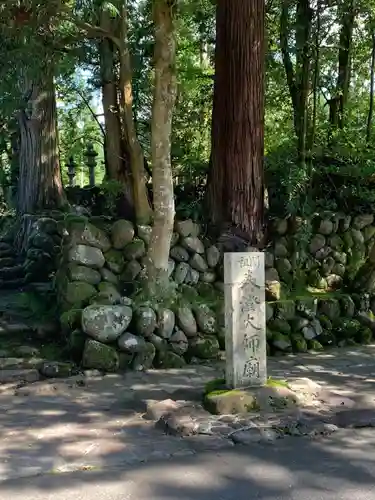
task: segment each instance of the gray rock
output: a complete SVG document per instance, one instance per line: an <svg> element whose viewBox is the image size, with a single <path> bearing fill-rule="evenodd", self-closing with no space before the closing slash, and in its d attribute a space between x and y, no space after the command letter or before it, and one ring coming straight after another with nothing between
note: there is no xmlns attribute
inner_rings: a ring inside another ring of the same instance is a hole
<svg viewBox="0 0 375 500"><path fill-rule="evenodd" d="M174 352L179 355L183 355L188 349L188 340L185 334L180 330L176 330L172 335L169 340L173 352Z"/></svg>
<svg viewBox="0 0 375 500"><path fill-rule="evenodd" d="M137 232L138 238L139 238L144 241L146 245L149 245L151 239L152 231L152 227L147 225L138 225L137 228Z"/></svg>
<svg viewBox="0 0 375 500"><path fill-rule="evenodd" d="M187 276L190 269L190 267L187 263L183 262L180 262L176 267L174 273L174 280L177 284L181 284L185 281Z"/></svg>
<svg viewBox="0 0 375 500"><path fill-rule="evenodd" d="M133 302L131 298L130 297L122 296L119 301L119 304L124 305L130 307L134 306L133 305Z"/></svg>
<svg viewBox="0 0 375 500"><path fill-rule="evenodd" d="M199 279L200 276L198 271L189 267L189 268L185 281L185 283L191 285L195 285L198 283Z"/></svg>
<svg viewBox="0 0 375 500"><path fill-rule="evenodd" d="M274 255L270 251L266 251L265 253L264 251L265 257L265 267L268 268L272 268L274 265Z"/></svg>
<svg viewBox="0 0 375 500"><path fill-rule="evenodd" d="M206 251L206 256L208 265L210 268L214 268L219 264L220 258L221 256L220 251L215 245L211 245Z"/></svg>
<svg viewBox="0 0 375 500"><path fill-rule="evenodd" d="M189 261L189 265L194 269L202 273L208 270L208 265L204 258L200 255L197 253L193 255Z"/></svg>
<svg viewBox="0 0 375 500"><path fill-rule="evenodd" d="M352 298L348 295L343 295L340 299L340 303L342 312L345 317L351 318L354 316L355 312L355 304Z"/></svg>
<svg viewBox="0 0 375 500"><path fill-rule="evenodd" d="M111 271L108 269L103 267L100 270L101 277L103 281L111 283L115 285L118 285L119 281L118 277Z"/></svg>
<svg viewBox="0 0 375 500"><path fill-rule="evenodd" d="M277 431L271 428L267 428L257 427L255 423L253 428L248 428L245 430L239 430L235 432L230 436L233 442L237 444L248 445L253 445L254 443L267 442L273 442L277 440L280 436Z"/></svg>
<svg viewBox="0 0 375 500"><path fill-rule="evenodd" d="M361 214L353 218L353 225L354 229L361 230L368 226L369 226L373 223L374 219L374 215L372 214Z"/></svg>
<svg viewBox="0 0 375 500"><path fill-rule="evenodd" d="M63 295L66 301L74 306L74 308L80 308L85 305L87 305L91 297L93 297L96 293L96 288L92 285L88 283L84 282L75 281L67 284L65 289Z"/></svg>
<svg viewBox="0 0 375 500"><path fill-rule="evenodd" d="M275 257L279 257L284 258L282 257L287 257L289 252L286 246L279 242L276 242L275 245L274 249L274 253Z"/></svg>
<svg viewBox="0 0 375 500"><path fill-rule="evenodd" d="M125 264L123 271L121 274L121 281L125 282L126 283L130 283L132 282L138 277L142 270L142 266L141 265L137 260L131 260L131 261Z"/></svg>
<svg viewBox="0 0 375 500"><path fill-rule="evenodd" d="M112 304L120 301L121 297L121 296L116 285L113 284L108 282L101 282L98 287L99 292L102 296L106 296L110 298Z"/></svg>
<svg viewBox="0 0 375 500"><path fill-rule="evenodd" d="M173 330L175 326L175 316L174 312L168 309L159 309L157 315L157 324L156 331L158 335L162 338L167 339L172 335Z"/></svg>
<svg viewBox="0 0 375 500"><path fill-rule="evenodd" d="M203 243L199 238L190 236L189 237L183 238L181 242L181 245L190 252L193 253L204 254L205 249Z"/></svg>
<svg viewBox="0 0 375 500"><path fill-rule="evenodd" d="M70 241L73 243L86 245L90 247L94 247L100 249L104 253L110 249L111 244L108 238L104 232L95 226L87 222L73 222L69 229L70 237Z"/></svg>
<svg viewBox="0 0 375 500"><path fill-rule="evenodd" d="M82 266L72 263L68 265L67 271L68 279L72 281L80 281L88 283L92 285L98 285L101 280L101 274L96 270L90 268L86 266Z"/></svg>
<svg viewBox="0 0 375 500"><path fill-rule="evenodd" d="M215 359L219 357L220 347L218 339L214 336L210 335L203 336L199 336L195 337L190 340L189 351L191 355L195 356L200 359Z"/></svg>
<svg viewBox="0 0 375 500"><path fill-rule="evenodd" d="M325 219L326 220L321 220L321 221L318 228L318 233L319 233L323 235L330 235L333 231L334 224L333 223L331 220Z"/></svg>
<svg viewBox="0 0 375 500"><path fill-rule="evenodd" d="M363 233L365 241L366 242L368 242L374 238L375 234L375 227L373 226L367 226L363 229Z"/></svg>
<svg viewBox="0 0 375 500"><path fill-rule="evenodd" d="M95 269L99 269L104 266L105 260L104 256L102 252L99 248L92 247L82 244L78 244L70 249L68 253L68 258L69 262L94 268Z"/></svg>
<svg viewBox="0 0 375 500"><path fill-rule="evenodd" d="M319 302L319 309L320 313L326 315L330 320L334 320L340 317L341 313L340 305L339 304L338 300L331 298L333 299L324 299Z"/></svg>
<svg viewBox="0 0 375 500"><path fill-rule="evenodd" d="M180 236L178 233L174 232L172 235L171 242L171 248L175 246L179 242Z"/></svg>
<svg viewBox="0 0 375 500"><path fill-rule="evenodd" d="M286 234L288 230L288 220L286 219L275 219L273 222L273 228L277 234L281 235L281 236Z"/></svg>
<svg viewBox="0 0 375 500"><path fill-rule="evenodd" d="M324 236L320 234L315 234L311 240L309 247L312 254L316 254L317 250L318 251L325 246L326 240Z"/></svg>
<svg viewBox="0 0 375 500"><path fill-rule="evenodd" d="M85 333L96 340L105 343L109 343L117 340L120 335L126 330L129 325L132 318L132 310L130 307L121 305L93 305L84 309L82 313L82 328Z"/></svg>
<svg viewBox="0 0 375 500"><path fill-rule="evenodd" d="M155 334L152 334L147 338L149 342L153 344L156 350L160 355L160 352L164 353L168 348L168 341L165 339Z"/></svg>
<svg viewBox="0 0 375 500"><path fill-rule="evenodd" d="M159 356L159 363L161 368L166 369L178 369L183 368L187 365L185 361L182 357L171 351L164 351L166 352L162 352Z"/></svg>
<svg viewBox="0 0 375 500"><path fill-rule="evenodd" d="M117 274L121 273L123 269L125 261L124 257L121 251L113 249L110 249L104 256L108 266L111 271Z"/></svg>
<svg viewBox="0 0 375 500"><path fill-rule="evenodd" d="M170 255L175 261L180 262L188 262L189 258L189 255L186 249L178 245L177 245L170 249Z"/></svg>
<svg viewBox="0 0 375 500"><path fill-rule="evenodd" d="M334 251L332 254L332 256L335 260L335 261L344 265L346 264L347 260L347 254L343 252Z"/></svg>
<svg viewBox="0 0 375 500"><path fill-rule="evenodd" d="M307 340L311 340L317 337L317 334L314 328L310 325L307 326L302 328L302 333L306 341Z"/></svg>
<svg viewBox="0 0 375 500"><path fill-rule="evenodd" d="M328 288L333 290L337 290L341 288L343 284L343 279L342 277L335 274L332 274L326 277L326 279Z"/></svg>
<svg viewBox="0 0 375 500"><path fill-rule="evenodd" d="M275 333L273 336L271 341L273 346L277 349L283 352L288 352L292 349L292 345L291 341L289 337L283 334L279 333Z"/></svg>
<svg viewBox="0 0 375 500"><path fill-rule="evenodd" d="M126 256L127 260L134 260L141 259L146 253L146 248L145 243L143 240L139 239L135 239L125 247L124 252L125 257Z"/></svg>
<svg viewBox="0 0 375 500"><path fill-rule="evenodd" d="M23 382L30 383L37 382L40 378L40 372L36 369L28 369L0 369L0 384L4 384L18 382Z"/></svg>
<svg viewBox="0 0 375 500"><path fill-rule="evenodd" d="M141 352L137 354L134 360L133 365L133 369L136 371L142 371L147 370L151 368L156 354L156 350L154 345L150 342L146 342L145 349Z"/></svg>
<svg viewBox="0 0 375 500"><path fill-rule="evenodd" d="M168 262L168 276L171 277L175 269L176 265L175 261L173 259L169 259Z"/></svg>
<svg viewBox="0 0 375 500"><path fill-rule="evenodd" d="M333 266L332 270L332 274L338 275L338 276L342 277L346 274L345 273L346 270L344 265L339 263L337 263Z"/></svg>
<svg viewBox="0 0 375 500"><path fill-rule="evenodd" d="M116 372L119 368L119 356L117 351L112 347L103 344L94 340L88 339L90 340L86 340L82 360L82 364L83 368L94 369L101 370L107 372Z"/></svg>
<svg viewBox="0 0 375 500"><path fill-rule="evenodd" d="M215 282L216 280L216 273L211 271L206 271L200 275L200 279L203 283L207 283L210 284Z"/></svg>
<svg viewBox="0 0 375 500"><path fill-rule="evenodd" d="M194 222L190 219L186 219L188 220L180 221L176 221L175 224L175 229L178 234L182 237L184 238L192 235L195 229Z"/></svg>
<svg viewBox="0 0 375 500"><path fill-rule="evenodd" d="M120 219L115 222L112 227L111 232L111 236L114 249L120 250L124 249L126 245L132 241L134 237L134 227L132 222L126 220Z"/></svg>
<svg viewBox="0 0 375 500"><path fill-rule="evenodd" d="M150 307L146 306L142 306L136 311L134 316L135 322L136 333L145 337L150 336L155 331L157 324L157 319L155 311Z"/></svg>
<svg viewBox="0 0 375 500"><path fill-rule="evenodd" d="M350 232L353 240L354 246L363 245L364 243L364 237L360 230L355 229L351 229L351 231Z"/></svg>
<svg viewBox="0 0 375 500"><path fill-rule="evenodd" d="M188 306L178 307L176 315L177 324L186 335L188 337L195 337L198 332L197 324L193 312Z"/></svg>
<svg viewBox="0 0 375 500"><path fill-rule="evenodd" d="M333 257L329 256L322 262L322 274L325 276L330 275L335 264L335 259L334 261Z"/></svg>
<svg viewBox="0 0 375 500"><path fill-rule="evenodd" d="M125 332L119 337L117 342L118 348L122 351L133 353L138 353L143 351L146 347L146 343L144 338L134 335L129 332Z"/></svg>
<svg viewBox="0 0 375 500"><path fill-rule="evenodd" d="M342 239L336 234L334 234L328 239L328 243L331 248L338 251L342 250L344 243Z"/></svg>
<svg viewBox="0 0 375 500"><path fill-rule="evenodd" d="M216 330L216 316L212 310L208 306L202 305L195 309L195 315L198 327L201 332L208 334L215 334Z"/></svg>

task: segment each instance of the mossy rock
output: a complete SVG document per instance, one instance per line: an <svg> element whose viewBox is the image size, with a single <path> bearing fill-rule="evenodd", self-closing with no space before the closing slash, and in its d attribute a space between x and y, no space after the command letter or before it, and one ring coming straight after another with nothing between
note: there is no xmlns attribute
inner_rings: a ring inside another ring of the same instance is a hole
<svg viewBox="0 0 375 500"><path fill-rule="evenodd" d="M335 320L341 316L341 310L340 305L338 299L334 298L329 298L327 299L323 299L319 301L319 312L324 315L325 315L331 320Z"/></svg>
<svg viewBox="0 0 375 500"><path fill-rule="evenodd" d="M358 320L352 319L344 319L338 320L334 325L334 331L337 337L341 340L354 339L358 338L359 333L362 328L361 324Z"/></svg>
<svg viewBox="0 0 375 500"><path fill-rule="evenodd" d="M114 372L118 371L119 367L119 358L118 353L113 347L105 345L101 343L94 340L88 339L85 343L82 360L82 364L84 368L101 370L105 372Z"/></svg>
<svg viewBox="0 0 375 500"><path fill-rule="evenodd" d="M222 390L216 390L206 394L203 401L203 405L208 412L218 415L241 414L248 413L259 409L256 398L253 394L243 391L235 389L233 390L224 389Z"/></svg>
<svg viewBox="0 0 375 500"><path fill-rule="evenodd" d="M67 344L68 351L72 358L76 363L80 363L82 359L84 349L87 338L86 334L80 329L76 329L70 333Z"/></svg>
<svg viewBox="0 0 375 500"><path fill-rule="evenodd" d="M291 320L295 317L296 311L295 302L292 300L281 300L276 303L276 315L278 318L282 318L286 320Z"/></svg>
<svg viewBox="0 0 375 500"><path fill-rule="evenodd" d="M144 241L136 238L132 242L127 245L126 246L124 250L124 254L127 260L134 260L141 259L146 253L146 246Z"/></svg>
<svg viewBox="0 0 375 500"><path fill-rule="evenodd" d="M348 318L352 318L354 316L355 312L355 304L352 298L348 295L343 295L340 299L340 304L343 315Z"/></svg>
<svg viewBox="0 0 375 500"><path fill-rule="evenodd" d="M84 282L75 281L68 283L64 294L66 301L78 308L88 304L90 298L94 296L97 292L94 286Z"/></svg>
<svg viewBox="0 0 375 500"><path fill-rule="evenodd" d="M182 357L171 351L164 351L166 352L162 352L158 353L158 365L160 368L167 369L178 369L183 368L187 365L185 361Z"/></svg>
<svg viewBox="0 0 375 500"><path fill-rule="evenodd" d="M291 352L292 348L292 343L289 336L286 335L278 332L275 332L272 337L271 342L272 346L279 351L284 352Z"/></svg>
<svg viewBox="0 0 375 500"><path fill-rule="evenodd" d="M307 341L308 349L310 351L322 351L324 348L322 344L317 340L316 339L312 339Z"/></svg>
<svg viewBox="0 0 375 500"><path fill-rule="evenodd" d="M365 344L363 345L370 344L373 340L373 334L372 330L368 327L361 327L363 328L359 329L354 339L360 344Z"/></svg>
<svg viewBox="0 0 375 500"><path fill-rule="evenodd" d="M292 334L291 337L292 346L293 352L307 352L308 348L307 342L303 336L304 335L298 334Z"/></svg>
<svg viewBox="0 0 375 500"><path fill-rule="evenodd" d="M316 297L306 296L308 297L299 297L296 301L296 310L299 315L306 318L310 320L316 316L317 312L318 305L318 301Z"/></svg>
<svg viewBox="0 0 375 500"><path fill-rule="evenodd" d="M290 334L292 330L290 325L287 320L280 318L276 318L274 319L269 321L267 325L271 330L275 332L279 332L283 334L288 335Z"/></svg>
<svg viewBox="0 0 375 500"><path fill-rule="evenodd" d="M326 316L326 315L322 314L318 316L318 319L324 331L325 330L331 331L333 327L332 321Z"/></svg>
<svg viewBox="0 0 375 500"><path fill-rule="evenodd" d="M324 330L322 334L321 335L320 334L318 339L322 346L327 347L333 347L337 344L336 338L333 332L332 331Z"/></svg>
<svg viewBox="0 0 375 500"><path fill-rule="evenodd" d="M113 249L110 249L109 251L104 254L105 260L109 269L116 274L121 274L122 271L125 263L125 260L123 255L121 251Z"/></svg>
<svg viewBox="0 0 375 500"><path fill-rule="evenodd" d="M81 323L82 313L82 309L72 309L65 312L60 316L60 322L61 328L63 333L66 334L80 327Z"/></svg>
<svg viewBox="0 0 375 500"><path fill-rule="evenodd" d="M217 337L210 335L199 335L191 340L189 348L188 356L194 356L200 359L217 359L220 351L220 346Z"/></svg>

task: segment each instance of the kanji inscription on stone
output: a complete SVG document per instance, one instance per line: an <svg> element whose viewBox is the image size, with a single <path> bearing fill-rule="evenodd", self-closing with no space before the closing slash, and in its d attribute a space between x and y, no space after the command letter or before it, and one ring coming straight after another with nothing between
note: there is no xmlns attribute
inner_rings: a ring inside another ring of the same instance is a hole
<svg viewBox="0 0 375 500"><path fill-rule="evenodd" d="M265 385L267 378L266 353L265 289L264 254L260 252L246 252L244 253L225 253L224 258L225 307L226 344L226 383L233 388Z"/></svg>

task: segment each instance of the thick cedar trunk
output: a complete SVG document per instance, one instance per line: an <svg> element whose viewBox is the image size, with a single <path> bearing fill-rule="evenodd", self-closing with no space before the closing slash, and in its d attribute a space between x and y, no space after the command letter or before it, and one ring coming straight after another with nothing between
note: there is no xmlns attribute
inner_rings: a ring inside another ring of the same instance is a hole
<svg viewBox="0 0 375 500"><path fill-rule="evenodd" d="M40 210L54 208L61 208L66 202L61 179L57 132L57 119L56 100L53 77L47 74L43 82L33 82L25 85L25 91L29 93L28 108L19 112L20 142L19 160L20 166L17 196L17 212L19 216L27 213L34 213Z"/></svg>
<svg viewBox="0 0 375 500"><path fill-rule="evenodd" d="M263 161L264 147L264 0L217 0L216 63L212 132L212 159L208 182L208 193L209 215L214 224L222 226L228 223L242 230L253 245L258 244L262 238L264 205Z"/></svg>
<svg viewBox="0 0 375 500"><path fill-rule="evenodd" d="M148 288L153 295L168 283L168 265L171 237L172 237L175 211L172 168L171 163L171 145L172 117L177 91L177 86L175 74L175 54L176 50L173 13L177 1L171 0L154 0L155 48L154 56L155 68L155 79L152 115L151 143L154 214L154 222L148 254L149 265L148 270Z"/></svg>
<svg viewBox="0 0 375 500"><path fill-rule="evenodd" d="M142 224L149 223L152 213L152 211L148 197L144 164L144 155L136 133L133 112L132 77L131 63L127 40L127 10L126 1L124 1L121 11L121 26L119 39L120 43L119 49L120 81L120 98L122 121L125 136L125 140L129 148L129 153L133 187L134 205L137 222Z"/></svg>
<svg viewBox="0 0 375 500"><path fill-rule="evenodd" d="M374 86L375 73L374 75L375 69L375 29L372 34L372 54L371 59L370 80L371 78L370 88L369 107L368 114L366 132L366 141L367 145L370 142L373 116L374 98Z"/></svg>

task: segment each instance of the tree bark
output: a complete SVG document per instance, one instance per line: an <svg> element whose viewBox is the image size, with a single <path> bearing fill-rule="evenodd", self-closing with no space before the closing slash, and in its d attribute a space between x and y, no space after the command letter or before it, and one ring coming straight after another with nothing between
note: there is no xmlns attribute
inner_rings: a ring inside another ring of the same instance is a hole
<svg viewBox="0 0 375 500"><path fill-rule="evenodd" d="M154 216L154 222L148 254L148 290L154 295L168 286L168 265L170 246L173 230L175 210L171 158L171 145L172 119L177 91L177 83L175 73L175 63L176 47L174 27L174 10L177 4L177 0L154 0L155 50L154 48L155 78L151 131L151 146Z"/></svg>
<svg viewBox="0 0 375 500"><path fill-rule="evenodd" d="M208 199L209 215L212 223L221 226L228 224L241 230L253 246L260 243L263 232L264 197L263 163L264 147L264 0L218 0L216 20L216 51L212 135L212 159L208 181Z"/></svg>
<svg viewBox="0 0 375 500"><path fill-rule="evenodd" d="M366 143L368 144L370 143L372 127L373 113L374 102L375 72L375 31L373 28L372 37L372 54L371 58L370 79L370 88L369 107L367 120L366 133Z"/></svg>
<svg viewBox="0 0 375 500"><path fill-rule="evenodd" d="M37 212L44 209L61 208L66 202L61 177L58 144L56 99L53 78L52 74L47 73L44 80L39 82L25 82L25 95L28 94L27 108L20 111L19 115L20 139L20 147L19 156L20 168L17 195L17 211L18 215Z"/></svg>
<svg viewBox="0 0 375 500"><path fill-rule="evenodd" d="M298 0L296 14L295 42L296 46L296 61L294 69L288 42L289 34L289 9L291 4L291 0L283 0L280 19L280 42L283 61L292 102L294 118L294 125L297 142L297 149L300 163L303 168L305 166L307 143L308 117L307 109L310 72L310 44L312 13L309 0Z"/></svg>
<svg viewBox="0 0 375 500"><path fill-rule="evenodd" d="M143 224L150 222L152 211L148 197L144 164L144 157L142 149L138 139L135 127L133 113L132 75L130 55L127 40L127 11L126 0L124 0L121 10L121 24L119 40L119 44L120 88L120 98L122 121L126 142L129 147L129 152L133 186L134 204L137 222Z"/></svg>
<svg viewBox="0 0 375 500"><path fill-rule="evenodd" d="M320 40L321 18L321 0L318 0L317 3L316 18L315 35L315 45L314 49L315 55L314 67L313 80L313 100L312 121L311 130L310 132L308 148L310 153L315 144L316 128L317 119L318 99L320 72Z"/></svg>
<svg viewBox="0 0 375 500"><path fill-rule="evenodd" d="M337 117L336 121L340 129L344 128L346 106L348 98L349 92L351 68L351 61L352 45L353 31L355 19L355 14L354 1L350 0L350 2L344 2L343 4L341 16L341 26L339 40L338 69L337 88L336 93L337 105L336 109Z"/></svg>

